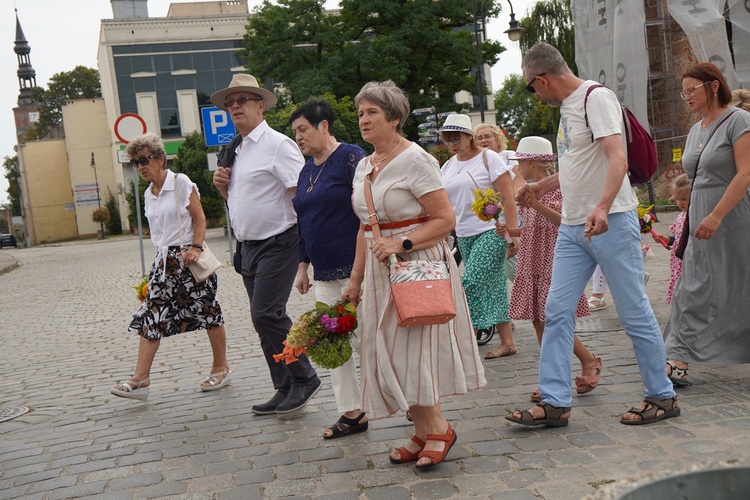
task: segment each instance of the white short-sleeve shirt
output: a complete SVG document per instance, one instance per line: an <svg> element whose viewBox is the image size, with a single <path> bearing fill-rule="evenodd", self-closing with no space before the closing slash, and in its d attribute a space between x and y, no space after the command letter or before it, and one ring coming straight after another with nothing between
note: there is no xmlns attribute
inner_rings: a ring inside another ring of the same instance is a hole
<svg viewBox="0 0 750 500"><path fill-rule="evenodd" d="M601 197L608 168L608 161L596 139L619 134L625 149L625 140L622 134L623 127L621 107L614 93L606 88L598 88L592 91L588 98L587 111L589 127L585 125L584 110L584 99L589 86L597 83L593 81L586 81L561 103L561 116L557 139L560 187L563 198L562 223L568 225L584 224L588 216L595 207ZM616 213L632 210L637 207L638 201L631 188L627 173L625 173L619 190L609 212Z"/></svg>
<svg viewBox="0 0 750 500"><path fill-rule="evenodd" d="M190 194L194 191L200 196L197 186L184 174L176 175L172 172L168 172L158 197L153 194L152 190L153 184L149 185L144 194L144 202L145 214L149 222L150 237L153 245L158 248L180 245L180 227L182 232L182 240L184 244L193 244L194 226L192 217L187 210ZM175 178L179 184L179 201L175 202L176 193ZM178 206L180 213L178 217Z"/></svg>
<svg viewBox="0 0 750 500"><path fill-rule="evenodd" d="M470 208L474 201L474 192L477 186L483 190L491 188L495 189L493 182L502 175L508 173L513 179L512 166L504 156L490 150L486 150L487 168L485 167L482 152L467 161L459 161L456 156L451 157L442 167L442 174L447 193L456 214L456 234L460 237L473 236L494 229L494 224L480 219Z"/></svg>
<svg viewBox="0 0 750 500"><path fill-rule="evenodd" d="M235 151L235 160L231 170L227 201L233 230L238 241L263 240L284 232L298 222L292 203L293 193L289 190L296 187L299 175L304 163L304 158L296 143L288 137L272 129L264 120L248 136L244 137Z"/></svg>

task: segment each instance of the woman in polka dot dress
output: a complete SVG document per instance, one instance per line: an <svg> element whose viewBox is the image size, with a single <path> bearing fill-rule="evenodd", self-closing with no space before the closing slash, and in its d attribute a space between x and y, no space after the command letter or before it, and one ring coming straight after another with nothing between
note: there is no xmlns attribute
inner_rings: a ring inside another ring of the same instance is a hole
<svg viewBox="0 0 750 500"><path fill-rule="evenodd" d="M546 194L539 200L535 200L529 209L522 208L523 227L516 229L508 229L498 223L497 230L501 236L507 230L511 236L520 236L520 245L516 279L511 293L510 310L510 317L515 320L531 320L539 342L541 343L545 321L544 309L551 282L553 257L561 218L562 202L561 190L557 189ZM556 155L552 154L552 145L548 140L541 137L530 136L522 139L513 158L519 162L519 174L525 179L538 181L555 172ZM583 375L576 377L576 392L581 395L590 392L598 385L602 367L601 359L589 351L576 335L574 339L574 355L580 359ZM590 312L586 296L581 295L575 317L589 316ZM530 396L532 401L539 402L541 398L538 388Z"/></svg>

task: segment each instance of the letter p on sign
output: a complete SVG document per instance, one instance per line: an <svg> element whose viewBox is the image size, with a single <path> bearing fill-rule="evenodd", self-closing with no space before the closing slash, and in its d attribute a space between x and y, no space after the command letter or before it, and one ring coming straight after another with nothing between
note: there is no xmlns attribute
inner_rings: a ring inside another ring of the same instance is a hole
<svg viewBox="0 0 750 500"><path fill-rule="evenodd" d="M201 109L205 141L207 146L219 146L227 144L234 138L235 134L234 125L232 124L228 113L217 107L206 107Z"/></svg>

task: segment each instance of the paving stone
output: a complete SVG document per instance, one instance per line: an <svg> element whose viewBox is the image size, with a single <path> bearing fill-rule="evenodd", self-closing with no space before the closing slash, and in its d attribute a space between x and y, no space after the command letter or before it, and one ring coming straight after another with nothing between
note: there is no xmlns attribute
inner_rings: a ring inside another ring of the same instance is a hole
<svg viewBox="0 0 750 500"><path fill-rule="evenodd" d="M370 500L410 500L412 497L408 489L402 487L392 486L390 487L378 488L367 490L363 492L365 499Z"/></svg>
<svg viewBox="0 0 750 500"><path fill-rule="evenodd" d="M234 484L239 486L263 483L269 483L273 481L275 476L273 469L269 468L263 468L265 469L249 470L237 472L234 476Z"/></svg>
<svg viewBox="0 0 750 500"><path fill-rule="evenodd" d="M287 452L285 453L273 454L266 456L262 456L256 457L253 461L256 468L272 467L280 465L290 465L299 462L299 457L297 453L293 452Z"/></svg>
<svg viewBox="0 0 750 500"><path fill-rule="evenodd" d="M100 481L96 482L84 483L82 484L63 488L55 489L48 498L48 500L62 500L89 496L103 493L107 482L105 481Z"/></svg>
<svg viewBox="0 0 750 500"><path fill-rule="evenodd" d="M272 498L286 497L296 495L310 495L315 493L316 489L315 481L311 479L298 479L300 480L276 481L264 485L264 492L265 496Z"/></svg>
<svg viewBox="0 0 750 500"><path fill-rule="evenodd" d="M140 474L127 477L112 479L109 484L110 488L114 491L121 490L130 490L159 483L163 480L163 476L159 473Z"/></svg>
<svg viewBox="0 0 750 500"><path fill-rule="evenodd" d="M423 481L411 486L410 489L414 498L418 499L449 498L456 494L456 490L449 480L438 480L436 481Z"/></svg>
<svg viewBox="0 0 750 500"><path fill-rule="evenodd" d="M188 486L187 482L172 481L167 483L162 483L137 489L137 498L160 498L172 495L181 495L187 492Z"/></svg>

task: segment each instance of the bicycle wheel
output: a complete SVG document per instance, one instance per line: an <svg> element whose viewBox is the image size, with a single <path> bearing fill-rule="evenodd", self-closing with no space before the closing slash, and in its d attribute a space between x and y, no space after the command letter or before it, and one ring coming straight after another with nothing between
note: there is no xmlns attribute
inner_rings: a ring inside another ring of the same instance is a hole
<svg viewBox="0 0 750 500"><path fill-rule="evenodd" d="M478 329L476 335L478 345L481 346L485 345L491 341L494 336L496 329L494 324L492 327L483 329Z"/></svg>

